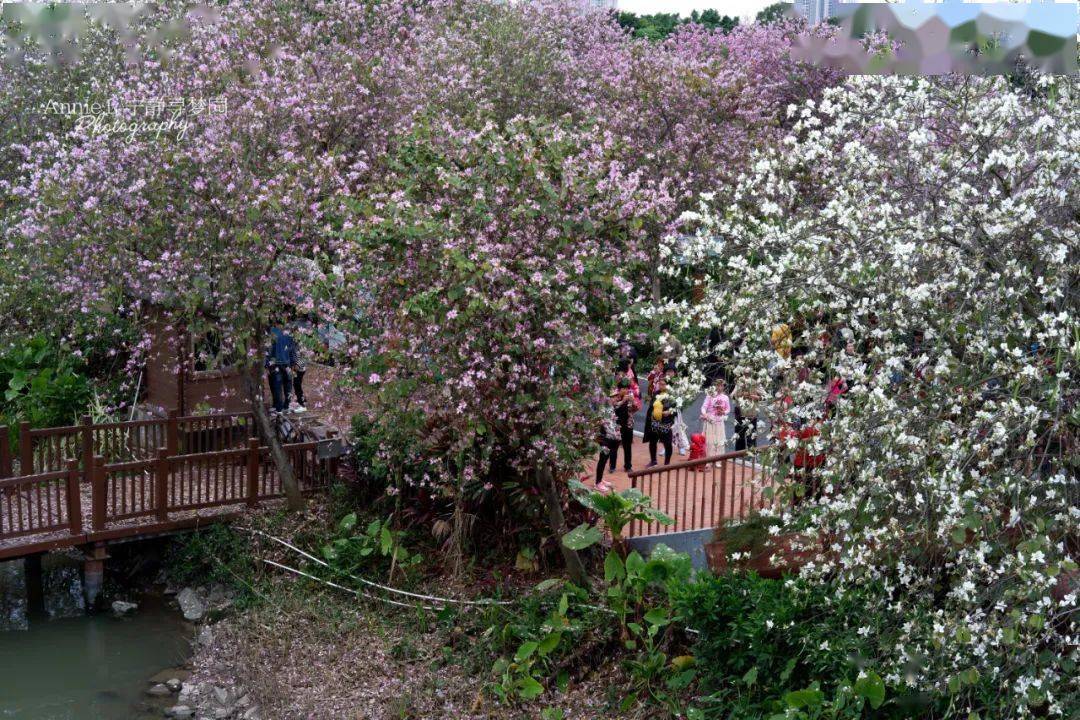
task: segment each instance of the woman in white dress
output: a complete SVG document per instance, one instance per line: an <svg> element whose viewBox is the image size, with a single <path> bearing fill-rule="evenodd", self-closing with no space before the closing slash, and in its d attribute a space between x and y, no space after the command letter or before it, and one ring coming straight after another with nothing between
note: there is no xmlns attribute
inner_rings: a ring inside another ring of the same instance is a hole
<svg viewBox="0 0 1080 720"><path fill-rule="evenodd" d="M731 405L730 400L726 393L726 386L723 380L719 379L716 383L710 386L702 406L701 415L703 430L706 440L706 455L711 456L725 454L727 445L726 424L727 417L731 411Z"/></svg>

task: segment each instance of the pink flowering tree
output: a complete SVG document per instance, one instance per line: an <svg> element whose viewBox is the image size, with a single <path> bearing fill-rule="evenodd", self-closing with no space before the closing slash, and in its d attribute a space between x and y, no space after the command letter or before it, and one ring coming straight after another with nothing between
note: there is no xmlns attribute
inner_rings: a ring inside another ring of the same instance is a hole
<svg viewBox="0 0 1080 720"><path fill-rule="evenodd" d="M379 395L366 418L388 464L404 469L397 490L428 492L454 506L456 516L444 528L461 534L464 514L483 512L527 518L543 511L535 497L553 490L550 479L575 475L596 434L596 393L610 365L601 351L601 339L630 287L626 275L638 264L645 228L653 217L670 211L670 197L649 190L618 161L618 148L606 144L601 133L571 133L560 127L523 119L469 133L452 134L452 128L421 129L401 145L379 190L351 202L354 211L344 221L344 237L350 248L347 286L357 293L375 352L368 360L369 380Z"/></svg>
<svg viewBox="0 0 1080 720"><path fill-rule="evenodd" d="M58 297L77 314L100 317L118 312L138 321L162 313L170 324L196 333L212 329L247 375L252 408L263 427L294 506L301 502L292 471L271 430L262 403L261 360L268 326L290 311L314 311L312 292L325 257L324 201L360 184L385 140L372 69L403 21L388 4L377 15L365 4L321 3L319 7L263 2L222 8L219 17L189 14L190 34L164 51L150 52L111 83L117 123L129 123L172 118L187 125L180 130L95 133L88 127L74 127L61 139L54 138L29 146L29 164L11 192L28 206L8 233L8 248L51 280Z"/></svg>
<svg viewBox="0 0 1080 720"><path fill-rule="evenodd" d="M579 126L595 124L623 148L623 160L630 170L641 170L643 182L668 185L675 202L664 223L673 227L681 211L695 207L700 192L727 192L755 150L777 141L784 131L787 105L814 97L841 78L837 72L792 60L788 52L806 26L796 21L736 27L729 33L688 24L660 43L632 38L609 13L582 8L581 3L558 0L511 4L474 0L429 6L428 22L419 24L410 37L416 50L398 57L403 64L386 68L418 115L431 110L471 120L474 126L489 121L501 124L518 115L556 119Z"/></svg>

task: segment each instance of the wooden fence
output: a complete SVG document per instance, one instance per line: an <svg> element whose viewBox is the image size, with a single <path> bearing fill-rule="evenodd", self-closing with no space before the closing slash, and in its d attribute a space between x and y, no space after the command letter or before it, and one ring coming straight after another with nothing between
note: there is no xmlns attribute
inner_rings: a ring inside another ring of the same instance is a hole
<svg viewBox="0 0 1080 720"><path fill-rule="evenodd" d="M633 521L625 532L628 537L633 537L711 528L731 519L744 520L751 512L780 504L772 474L759 464L757 455L744 450L695 460L658 466L630 473L631 486L637 488L652 499L652 505L674 519L673 525Z"/></svg>
<svg viewBox="0 0 1080 720"><path fill-rule="evenodd" d="M90 462L90 483L81 483L83 473L77 460L69 458L66 469L0 480L0 545L15 538L58 533L71 537L73 544L87 540L81 536L84 529L91 534L109 532L115 535L149 533L168 528L173 521L197 517L203 511L235 506L237 510L284 496L284 486L271 458L269 447L261 446L258 438L250 438L245 448L191 454L171 455L161 446L153 459L107 463L102 455L94 455ZM319 458L319 441L286 444L284 448L293 465L302 492L309 493L327 487L334 472L334 458Z"/></svg>
<svg viewBox="0 0 1080 720"><path fill-rule="evenodd" d="M109 463L146 461L155 458L158 448L165 447L171 455L196 454L232 448L243 448L249 439L258 435L252 413L244 413L179 416L173 413L168 418L94 424L87 415L76 425L47 428L31 428L28 423L21 423L18 430L18 440L14 458L18 458L18 473L14 472L13 456L7 441L9 430L5 425L0 428L0 478L65 471L69 459L77 460L83 482L89 482L92 458L100 454Z"/></svg>

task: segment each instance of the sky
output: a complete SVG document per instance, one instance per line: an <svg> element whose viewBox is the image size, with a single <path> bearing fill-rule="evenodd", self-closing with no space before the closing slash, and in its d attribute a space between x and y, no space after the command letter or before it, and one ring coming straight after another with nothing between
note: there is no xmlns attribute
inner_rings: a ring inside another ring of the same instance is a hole
<svg viewBox="0 0 1080 720"><path fill-rule="evenodd" d="M648 14L662 12L676 12L682 15L687 15L694 10L716 9L722 14L752 18L756 13L776 0L622 0L618 0L618 9L639 14Z"/></svg>

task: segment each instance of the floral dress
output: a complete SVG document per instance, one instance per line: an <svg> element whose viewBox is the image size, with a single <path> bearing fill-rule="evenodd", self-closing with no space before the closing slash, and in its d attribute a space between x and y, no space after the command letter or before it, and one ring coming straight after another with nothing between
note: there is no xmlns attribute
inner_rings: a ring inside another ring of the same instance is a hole
<svg viewBox="0 0 1080 720"><path fill-rule="evenodd" d="M710 456L725 454L727 442L726 429L726 420L731 411L731 405L730 400L726 394L707 395L701 410L701 415L706 443L706 454Z"/></svg>

